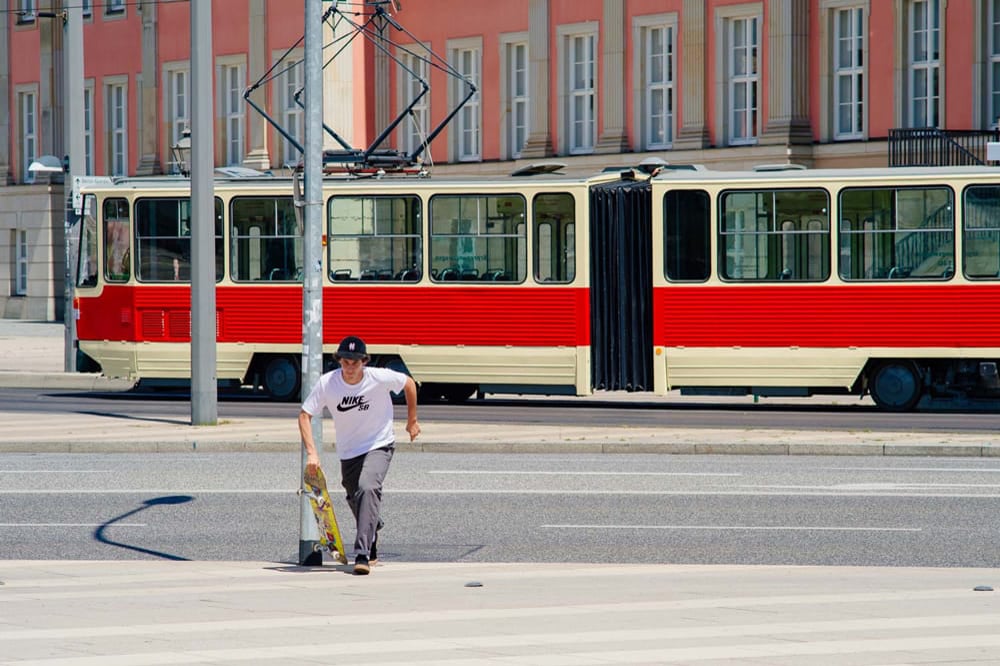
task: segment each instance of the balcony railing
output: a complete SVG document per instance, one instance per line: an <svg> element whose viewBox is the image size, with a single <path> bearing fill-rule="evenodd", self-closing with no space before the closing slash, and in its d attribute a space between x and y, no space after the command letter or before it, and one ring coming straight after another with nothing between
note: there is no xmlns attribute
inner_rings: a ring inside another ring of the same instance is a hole
<svg viewBox="0 0 1000 666"><path fill-rule="evenodd" d="M1000 141L1000 130L945 130L934 128L898 128L889 130L888 150L889 166L953 166L990 164L986 158L986 143Z"/></svg>

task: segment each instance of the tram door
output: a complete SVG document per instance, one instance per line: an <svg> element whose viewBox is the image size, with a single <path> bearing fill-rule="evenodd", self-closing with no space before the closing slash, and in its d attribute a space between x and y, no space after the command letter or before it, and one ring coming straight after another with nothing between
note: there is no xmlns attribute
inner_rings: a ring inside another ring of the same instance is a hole
<svg viewBox="0 0 1000 666"><path fill-rule="evenodd" d="M591 357L592 388L604 390L649 391L653 389L652 316L651 187L648 181L623 181L592 186L590 196Z"/></svg>

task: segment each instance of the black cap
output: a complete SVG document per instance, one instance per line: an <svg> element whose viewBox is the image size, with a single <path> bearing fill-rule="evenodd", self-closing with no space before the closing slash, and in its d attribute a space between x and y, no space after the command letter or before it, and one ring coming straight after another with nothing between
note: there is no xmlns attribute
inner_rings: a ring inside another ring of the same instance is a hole
<svg viewBox="0 0 1000 666"><path fill-rule="evenodd" d="M355 336L348 336L341 341L335 356L338 358L343 358L353 360L364 360L368 358L366 346L363 340Z"/></svg>

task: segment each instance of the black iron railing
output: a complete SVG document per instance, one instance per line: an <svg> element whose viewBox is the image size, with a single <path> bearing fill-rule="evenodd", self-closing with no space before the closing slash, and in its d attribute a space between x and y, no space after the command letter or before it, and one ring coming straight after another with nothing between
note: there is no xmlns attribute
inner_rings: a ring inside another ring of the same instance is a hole
<svg viewBox="0 0 1000 666"><path fill-rule="evenodd" d="M955 166L988 164L986 153L986 143L1000 141L1000 130L945 130L934 128L899 128L889 130L888 145L888 154L889 166Z"/></svg>

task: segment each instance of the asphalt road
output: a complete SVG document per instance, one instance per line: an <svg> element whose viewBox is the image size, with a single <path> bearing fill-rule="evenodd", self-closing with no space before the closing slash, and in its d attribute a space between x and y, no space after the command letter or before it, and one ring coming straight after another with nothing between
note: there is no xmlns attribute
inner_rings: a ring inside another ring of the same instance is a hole
<svg viewBox="0 0 1000 666"><path fill-rule="evenodd" d="M387 481L380 556L388 560L464 562L600 562L972 567L1000 567L1000 532L996 509L1000 494L1000 459L802 457L554 455L398 453ZM298 456L285 454L108 455L8 454L0 457L0 559L159 559L296 561L299 541ZM352 520L336 486L331 489L347 540L353 539ZM336 485L336 462L330 457L326 469Z"/></svg>
<svg viewBox="0 0 1000 666"><path fill-rule="evenodd" d="M421 420L472 423L561 424L643 427L651 426L709 428L763 428L813 430L845 430L997 433L1000 429L1000 410L968 412L932 411L897 414L879 411L869 402L847 397L834 401L826 399L766 400L756 405L748 398L691 399L635 397L624 393L583 398L524 397L491 397L458 405L442 404L421 404ZM190 398L186 393L152 392L103 393L30 389L0 389L0 403L8 410L15 410L45 418L50 415L78 412L112 413L151 418L186 418L190 416ZM219 396L218 415L220 419L254 416L296 417L298 404L275 402L243 393ZM405 415L404 408L399 407L396 416Z"/></svg>

